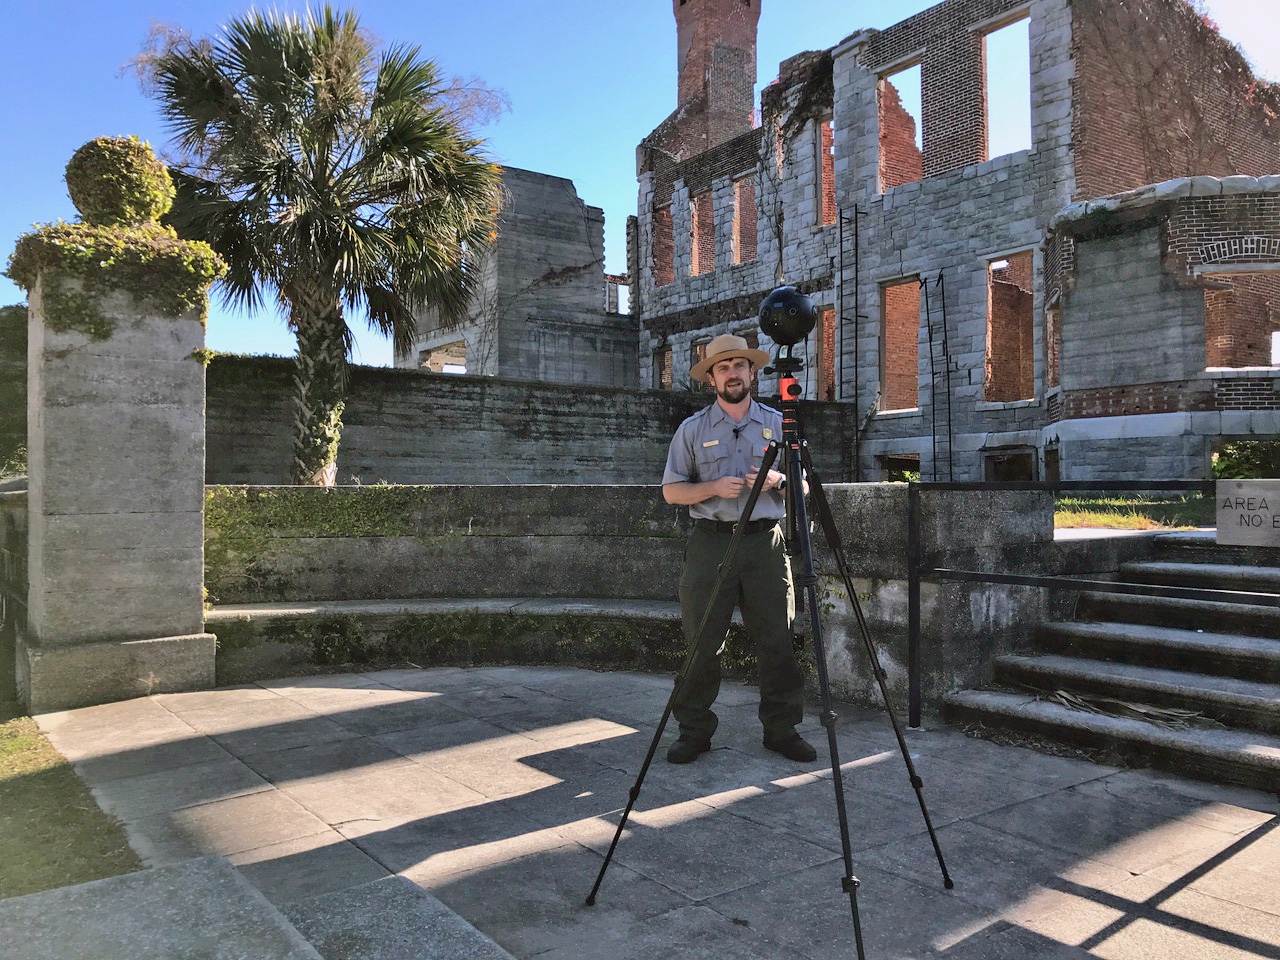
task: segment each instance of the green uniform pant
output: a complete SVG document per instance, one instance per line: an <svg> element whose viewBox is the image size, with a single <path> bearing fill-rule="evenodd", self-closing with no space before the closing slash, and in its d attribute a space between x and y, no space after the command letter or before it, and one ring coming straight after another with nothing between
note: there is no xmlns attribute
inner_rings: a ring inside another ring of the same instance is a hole
<svg viewBox="0 0 1280 960"><path fill-rule="evenodd" d="M682 736L710 740L719 722L711 707L719 692L721 678L720 659L735 604L740 610L758 659L760 696L759 716L766 738L787 737L803 718L803 678L795 657L790 627L794 605L794 593L780 524L742 537L732 568L726 575L673 708ZM711 597L721 563L733 535L694 526L687 544L679 589L685 638L690 645Z"/></svg>

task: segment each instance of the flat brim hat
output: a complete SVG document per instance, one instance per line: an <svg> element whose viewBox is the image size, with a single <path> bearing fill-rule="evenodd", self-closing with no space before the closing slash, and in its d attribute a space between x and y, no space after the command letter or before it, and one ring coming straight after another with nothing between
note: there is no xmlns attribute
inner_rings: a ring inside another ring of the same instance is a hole
<svg viewBox="0 0 1280 960"><path fill-rule="evenodd" d="M705 378L715 363L725 360L740 358L746 358L757 368L769 362L770 356L762 350L750 348L746 340L742 337L730 334L722 334L708 344L706 357L691 368L690 377L692 381L699 381Z"/></svg>

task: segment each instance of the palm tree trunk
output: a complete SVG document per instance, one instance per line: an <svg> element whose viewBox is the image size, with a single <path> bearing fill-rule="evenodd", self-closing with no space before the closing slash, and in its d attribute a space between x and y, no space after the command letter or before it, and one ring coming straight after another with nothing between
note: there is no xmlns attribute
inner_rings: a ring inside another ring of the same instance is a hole
<svg viewBox="0 0 1280 960"><path fill-rule="evenodd" d="M346 348L343 335L345 325L340 306L330 301L324 305L292 303L291 317L297 338L294 379L294 443L293 482L302 485L333 486L336 481L337 456L346 392Z"/></svg>

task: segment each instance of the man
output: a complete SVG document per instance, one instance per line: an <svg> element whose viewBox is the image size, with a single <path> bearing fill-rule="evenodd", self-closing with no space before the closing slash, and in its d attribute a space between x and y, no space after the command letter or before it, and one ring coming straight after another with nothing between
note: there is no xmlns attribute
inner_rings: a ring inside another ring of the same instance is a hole
<svg viewBox="0 0 1280 960"><path fill-rule="evenodd" d="M770 468L731 568L727 573L672 710L681 732L666 754L669 763L689 763L708 750L719 720L711 708L718 694L721 676L719 658L735 604L739 606L759 661L760 719L764 729L764 747L798 762L815 760L816 750L794 730L803 717L803 677L794 655L790 626L794 596L781 523L785 516L784 473ZM706 358L691 368L691 380L707 379L716 393L716 402L682 422L671 442L662 482L665 502L689 506L693 527L686 549L679 589L685 637L690 643L706 611L722 560L747 501L769 441L782 438L782 414L753 400L750 391L757 366L770 359L739 336L721 335L709 343Z"/></svg>

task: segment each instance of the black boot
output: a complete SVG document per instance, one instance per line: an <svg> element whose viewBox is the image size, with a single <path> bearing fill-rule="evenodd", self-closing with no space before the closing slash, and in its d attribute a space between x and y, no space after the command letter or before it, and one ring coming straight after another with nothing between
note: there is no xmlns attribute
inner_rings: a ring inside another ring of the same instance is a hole
<svg viewBox="0 0 1280 960"><path fill-rule="evenodd" d="M816 759L816 750L796 732L792 731L790 734L775 738L766 735L763 742L766 749L778 753L791 760L798 762L810 762Z"/></svg>
<svg viewBox="0 0 1280 960"><path fill-rule="evenodd" d="M668 762L674 764L686 764L694 761L703 753L710 750L710 741L681 735L670 747L667 754Z"/></svg>

